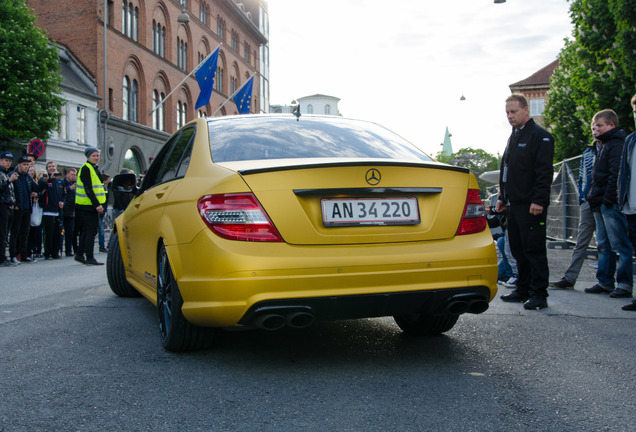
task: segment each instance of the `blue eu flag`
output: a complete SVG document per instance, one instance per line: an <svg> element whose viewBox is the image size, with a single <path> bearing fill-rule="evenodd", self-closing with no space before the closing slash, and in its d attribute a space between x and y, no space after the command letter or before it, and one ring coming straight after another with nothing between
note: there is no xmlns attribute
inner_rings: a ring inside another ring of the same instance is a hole
<svg viewBox="0 0 636 432"><path fill-rule="evenodd" d="M253 81L254 75L248 79L235 95L233 99L235 103L239 114L249 114L252 96L253 85Z"/></svg>
<svg viewBox="0 0 636 432"><path fill-rule="evenodd" d="M198 98L195 106L195 110L208 104L214 87L214 82L218 59L219 51L220 46L208 58L205 62L195 73L196 78L201 91Z"/></svg>

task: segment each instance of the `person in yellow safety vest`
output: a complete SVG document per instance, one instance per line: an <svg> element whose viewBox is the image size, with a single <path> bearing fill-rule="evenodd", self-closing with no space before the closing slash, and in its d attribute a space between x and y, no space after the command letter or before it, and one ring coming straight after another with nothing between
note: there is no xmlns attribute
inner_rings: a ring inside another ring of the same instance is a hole
<svg viewBox="0 0 636 432"><path fill-rule="evenodd" d="M96 236L98 232L99 220L99 215L103 214L106 201L106 192L101 178L102 176L97 165L99 161L100 154L97 148L89 147L84 151L87 161L80 169L77 179L76 193L75 200L76 221L79 225L79 240L75 260L87 265L103 265L103 263L96 261L93 250Z"/></svg>

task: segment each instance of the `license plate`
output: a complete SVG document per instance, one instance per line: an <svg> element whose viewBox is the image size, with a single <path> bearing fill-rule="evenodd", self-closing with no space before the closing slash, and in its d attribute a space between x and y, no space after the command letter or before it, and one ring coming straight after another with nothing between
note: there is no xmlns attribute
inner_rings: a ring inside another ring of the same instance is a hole
<svg viewBox="0 0 636 432"><path fill-rule="evenodd" d="M321 199L323 223L328 226L382 225L412 225L420 223L419 209L417 198L413 197L406 198L358 198L336 199Z"/></svg>

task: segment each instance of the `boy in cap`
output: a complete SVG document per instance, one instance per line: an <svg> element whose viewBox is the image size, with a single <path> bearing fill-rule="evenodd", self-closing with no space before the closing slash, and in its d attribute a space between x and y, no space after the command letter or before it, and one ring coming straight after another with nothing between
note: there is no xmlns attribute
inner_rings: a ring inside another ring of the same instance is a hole
<svg viewBox="0 0 636 432"><path fill-rule="evenodd" d="M76 220L80 225L80 235L77 252L75 256L76 261L89 265L103 265L103 263L96 261L94 257L94 250L95 236L97 235L99 223L99 215L104 213L104 205L106 201L106 192L102 180L102 176L97 165L99 161L100 156L98 148L90 147L85 150L85 154L87 161L80 169L77 181L75 201L76 207Z"/></svg>
<svg viewBox="0 0 636 432"><path fill-rule="evenodd" d="M6 259L6 250L8 235L9 225L15 203L15 197L13 184L18 178L17 173L10 173L9 170L14 159L12 153L5 151L0 154L0 266L5 267L15 265L10 261Z"/></svg>
<svg viewBox="0 0 636 432"><path fill-rule="evenodd" d="M31 162L27 155L19 157L14 173L17 173L18 177L13 184L16 202L14 209L11 227L10 248L11 261L15 263L26 262L34 262L34 260L28 256L27 248L33 202L33 198L38 196L39 186L35 181L28 173ZM20 259L16 258L19 254Z"/></svg>

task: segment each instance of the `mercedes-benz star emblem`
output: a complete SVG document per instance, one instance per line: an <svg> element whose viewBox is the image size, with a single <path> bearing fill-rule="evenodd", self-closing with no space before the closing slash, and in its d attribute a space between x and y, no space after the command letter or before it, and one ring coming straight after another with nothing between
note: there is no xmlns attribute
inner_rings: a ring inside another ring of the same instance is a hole
<svg viewBox="0 0 636 432"><path fill-rule="evenodd" d="M381 179L381 175L379 171L377 169L373 168L374 169L369 169L366 173L365 178L368 184L374 186L380 183Z"/></svg>

